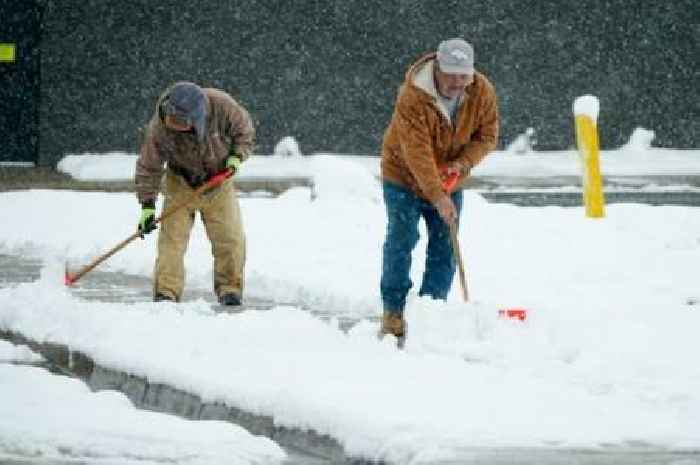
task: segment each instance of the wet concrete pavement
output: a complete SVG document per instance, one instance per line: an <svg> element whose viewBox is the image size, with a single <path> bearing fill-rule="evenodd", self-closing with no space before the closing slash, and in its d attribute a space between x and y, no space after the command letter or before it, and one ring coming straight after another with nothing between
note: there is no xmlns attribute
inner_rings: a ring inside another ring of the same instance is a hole
<svg viewBox="0 0 700 465"><path fill-rule="evenodd" d="M583 204L581 192L555 192L531 190L526 191L504 192L494 192L486 191L480 192L483 197L492 203L505 203L528 207L551 206L578 207ZM660 192L638 191L608 191L604 193L606 204L625 203L638 203L656 206L672 205L683 206L700 206L700 191L674 191Z"/></svg>

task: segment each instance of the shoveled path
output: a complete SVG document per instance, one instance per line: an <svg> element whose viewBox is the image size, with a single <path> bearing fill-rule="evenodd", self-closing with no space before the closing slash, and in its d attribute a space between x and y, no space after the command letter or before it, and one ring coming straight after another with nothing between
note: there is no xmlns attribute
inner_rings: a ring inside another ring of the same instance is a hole
<svg viewBox="0 0 700 465"><path fill-rule="evenodd" d="M276 427L271 417L253 415L239 409L219 404L205 404L196 396L161 384L149 384L147 380L105 368L95 364L90 358L65 346L54 344L41 344L25 338L20 334L0 331L0 337L16 344L25 344L48 360L45 366L48 370L81 379L93 390L111 389L123 392L137 407L181 416L189 419L218 420L228 421L239 425L254 434L267 436L280 444L288 454L287 465L346 463L359 463L345 456L339 443L333 439L308 432ZM80 280L79 284L72 288L73 294L83 299L115 303L131 303L151 300L150 280L128 274L95 270ZM0 288L39 279L42 264L40 260L4 254L0 254ZM187 292L186 300L202 299L217 305L211 291L195 290ZM254 300L244 302L244 306L236 311L248 309L271 309L275 305L271 302ZM29 458L24 464L33 464Z"/></svg>
<svg viewBox="0 0 700 465"><path fill-rule="evenodd" d="M137 407L176 414L191 419L218 419L238 424L254 434L264 435L278 442L289 454L288 465L345 464L364 464L368 462L345 456L340 444L332 438L310 432L278 427L271 417L257 416L233 407L217 404L202 403L197 396L162 385L150 384L144 379L117 372L95 364L85 355L55 344L40 344L27 340L20 335L0 331L0 338L28 345L49 360L49 369L82 379L94 390L107 389L119 390L129 397ZM700 465L700 452L682 452L651 450L642 445L630 444L628 448L614 448L598 450L550 450L521 448L515 449L491 448L465 449L458 459L438 462L431 465L664 465ZM126 303L151 300L150 280L141 277L95 270L72 290L75 295L88 300ZM0 288L35 280L39 277L41 261L0 253ZM188 290L186 300L201 298L214 303L210 290ZM245 302L245 308L272 309L275 303L254 300ZM29 458L19 464L36 465Z"/></svg>

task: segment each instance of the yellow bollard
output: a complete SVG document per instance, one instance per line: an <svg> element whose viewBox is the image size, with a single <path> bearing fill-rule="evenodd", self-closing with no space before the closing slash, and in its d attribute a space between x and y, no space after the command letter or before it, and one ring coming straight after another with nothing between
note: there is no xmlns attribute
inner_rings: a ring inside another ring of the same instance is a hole
<svg viewBox="0 0 700 465"><path fill-rule="evenodd" d="M582 182L583 186L583 198L585 206L586 215L591 218L601 218L605 216L604 209L605 205L599 159L599 147L597 126L595 120L588 114L575 111L576 136L579 154L582 160L583 170Z"/></svg>

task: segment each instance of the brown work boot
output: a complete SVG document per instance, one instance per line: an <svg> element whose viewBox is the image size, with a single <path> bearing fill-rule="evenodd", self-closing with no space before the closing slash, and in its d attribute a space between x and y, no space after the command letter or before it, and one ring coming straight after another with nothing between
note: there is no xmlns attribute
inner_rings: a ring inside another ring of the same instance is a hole
<svg viewBox="0 0 700 465"><path fill-rule="evenodd" d="M403 314L398 312L384 311L382 318L380 331L379 334L380 339L387 334L393 334L397 339L397 347L402 348L405 342L406 323L403 318Z"/></svg>
<svg viewBox="0 0 700 465"><path fill-rule="evenodd" d="M237 294L232 292L228 292L223 294L219 296L219 301L221 305L228 306L241 306L241 297Z"/></svg>

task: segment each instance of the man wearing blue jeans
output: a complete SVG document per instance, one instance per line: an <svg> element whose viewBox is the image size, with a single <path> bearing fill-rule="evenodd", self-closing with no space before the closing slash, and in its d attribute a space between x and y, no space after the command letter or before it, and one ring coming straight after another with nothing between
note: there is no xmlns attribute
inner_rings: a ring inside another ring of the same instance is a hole
<svg viewBox="0 0 700 465"><path fill-rule="evenodd" d="M449 225L458 225L462 204L462 187L472 168L496 147L499 126L497 102L494 87L484 75L474 69L474 52L472 46L461 38L442 41L436 52L425 54L411 66L399 91L392 119L384 135L381 163L384 195L388 224L383 250L381 293L384 308L380 335L393 334L402 346L406 331L403 315L407 295L412 285L410 278L411 254L419 238L418 223L421 218L425 221L428 237L425 269L418 295L447 299L456 268L449 237ZM443 190L443 178L458 176L457 189L451 194Z"/></svg>
<svg viewBox="0 0 700 465"><path fill-rule="evenodd" d="M452 250L449 238L449 226L440 216L437 210L433 205L419 197L411 191L389 182L384 182L383 189L388 221L387 233L384 245L381 290L385 308L392 309L401 309L405 307L406 296L413 284L410 279L411 254L419 238L418 225L420 217L424 219L428 234L425 269L419 295L443 300L447 297L455 271L455 262L452 257ZM458 219L462 204L462 191L458 190L450 196L456 210Z"/></svg>

